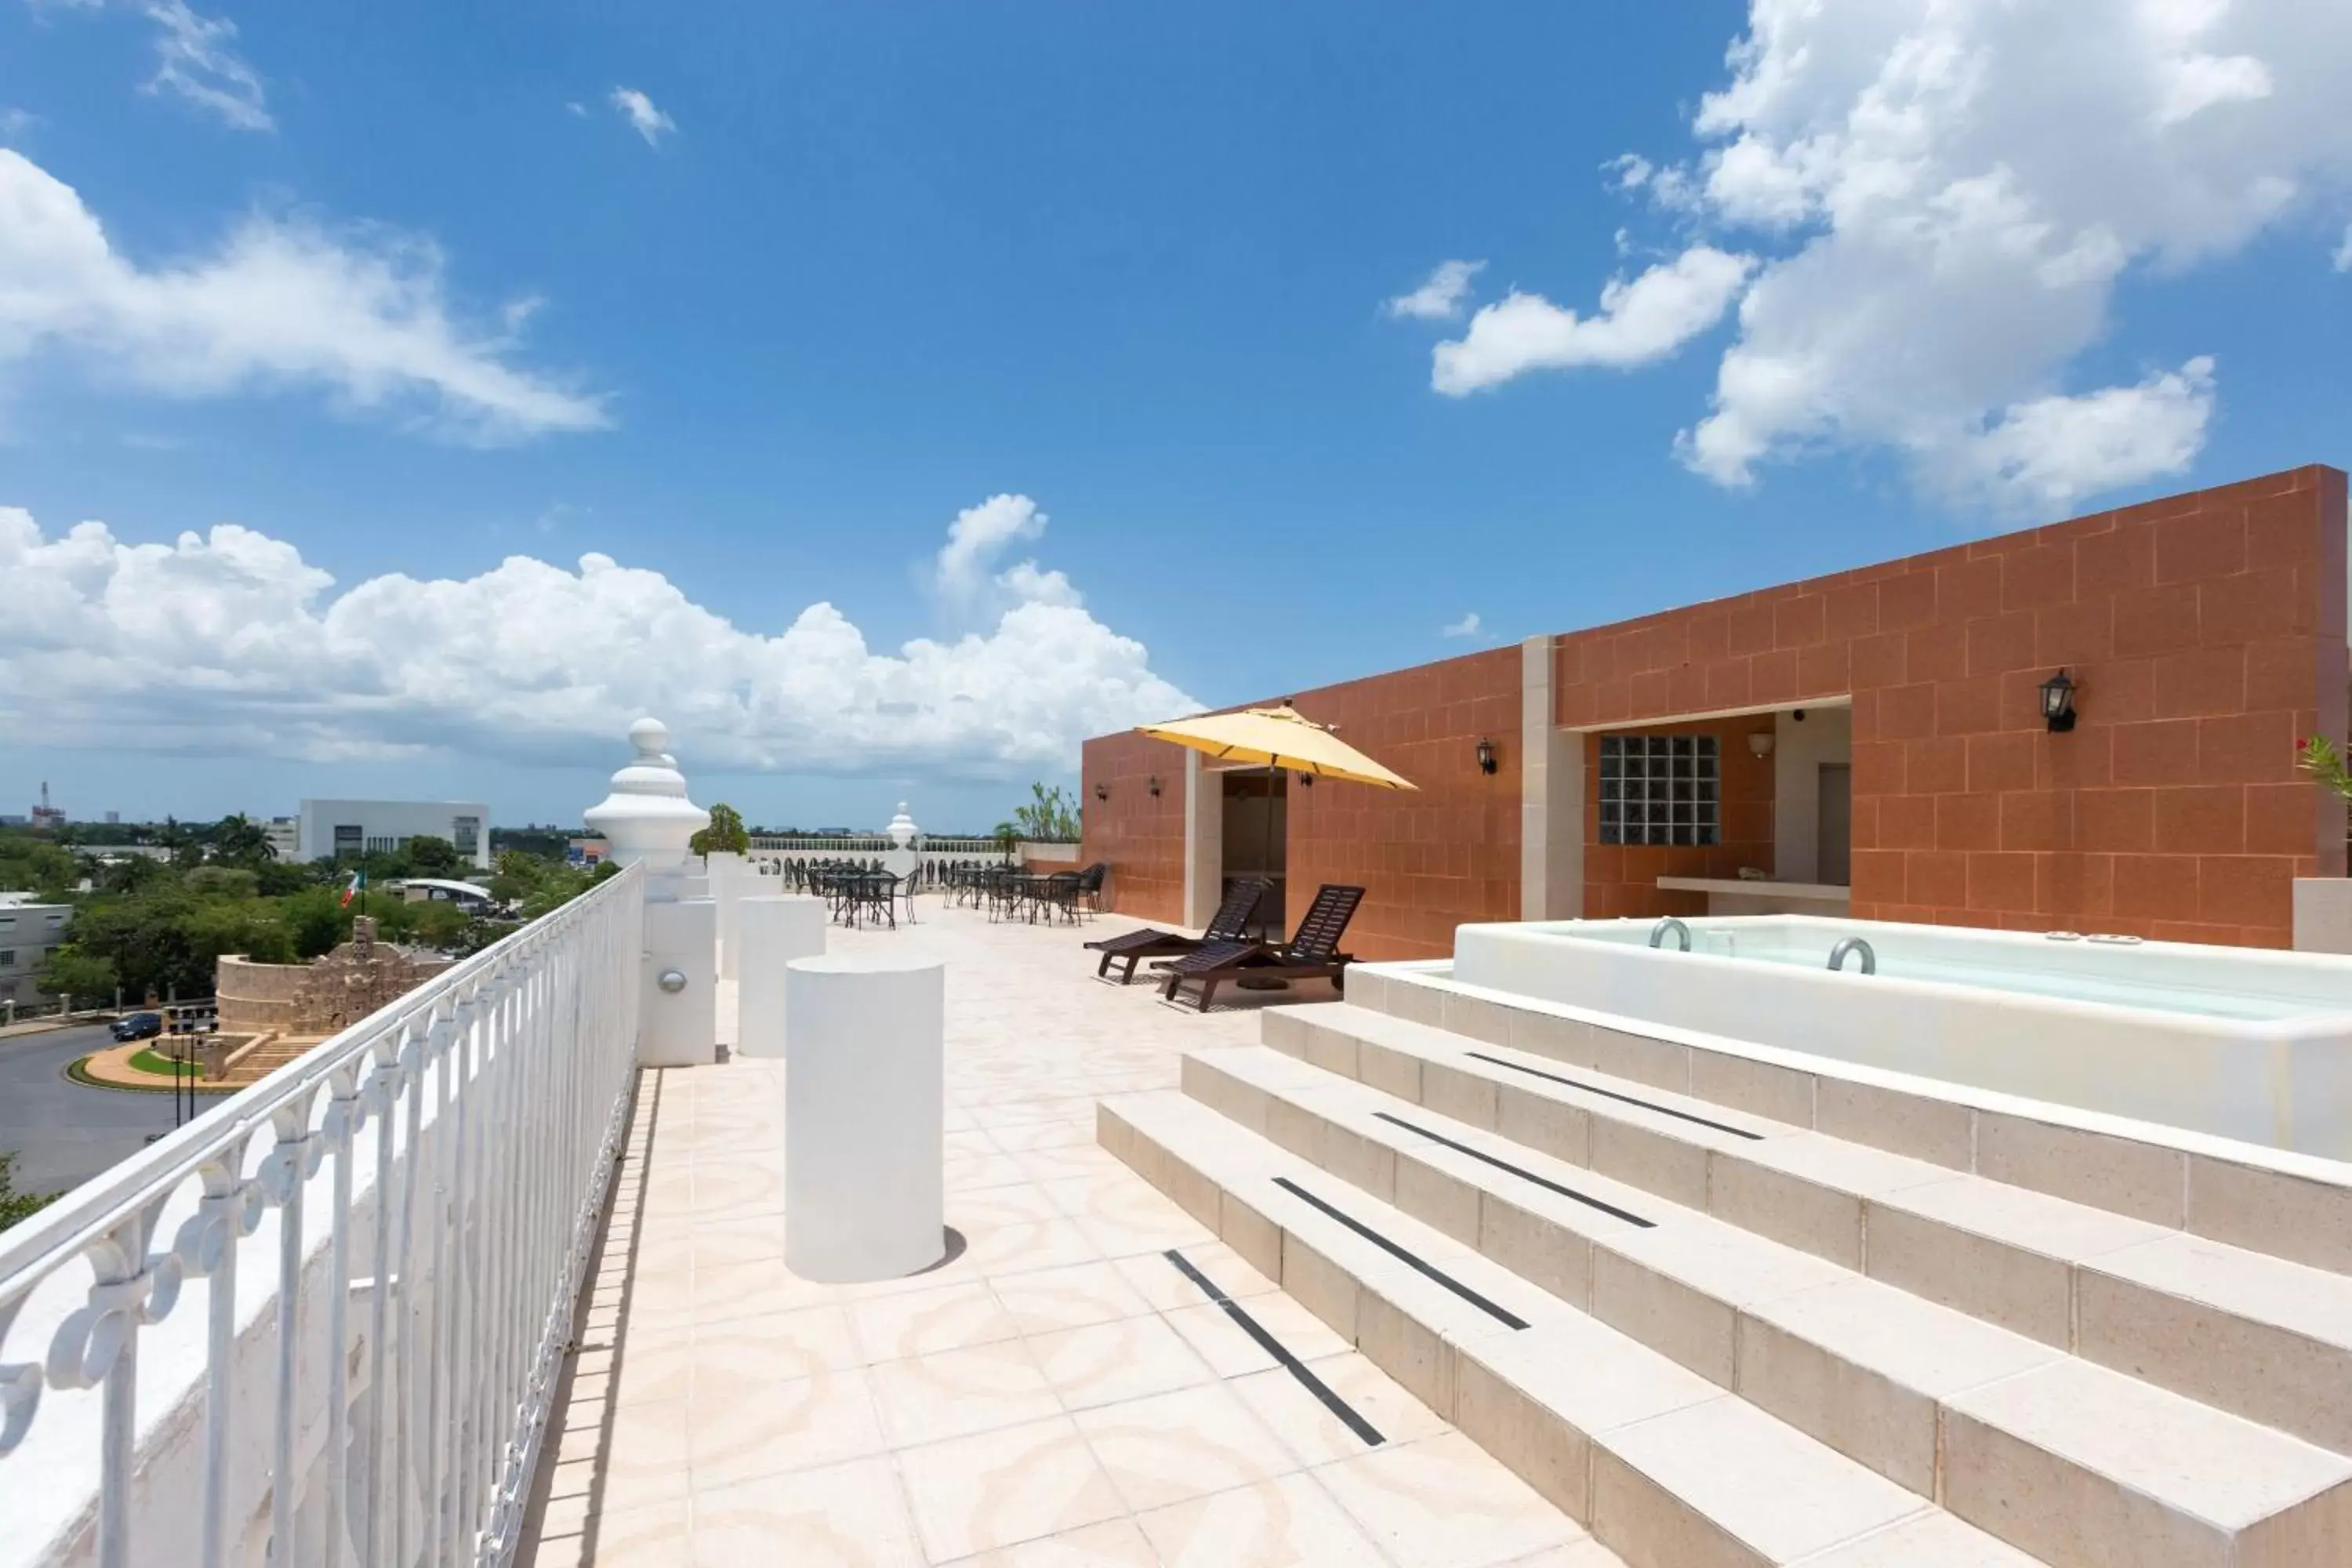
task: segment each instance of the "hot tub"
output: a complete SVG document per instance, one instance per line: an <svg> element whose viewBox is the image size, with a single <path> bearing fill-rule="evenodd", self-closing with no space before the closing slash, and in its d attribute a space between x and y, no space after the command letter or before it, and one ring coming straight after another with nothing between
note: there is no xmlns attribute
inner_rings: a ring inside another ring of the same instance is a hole
<svg viewBox="0 0 2352 1568"><path fill-rule="evenodd" d="M1677 931L1652 947L1654 921L1598 921L1462 926L1457 931L1454 979L1492 990L2333 1158L2352 1158L2352 957L1781 915L1688 920L1692 952L1676 951ZM1841 973L1827 968L1831 951L1850 936L1870 944L1877 972L1864 975L1853 955Z"/></svg>

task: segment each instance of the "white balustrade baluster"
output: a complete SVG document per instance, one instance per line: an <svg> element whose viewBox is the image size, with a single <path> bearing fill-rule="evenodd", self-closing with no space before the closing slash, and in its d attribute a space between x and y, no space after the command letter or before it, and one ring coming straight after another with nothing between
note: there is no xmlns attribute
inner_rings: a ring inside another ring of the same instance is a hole
<svg viewBox="0 0 2352 1568"><path fill-rule="evenodd" d="M517 1054L515 1023L530 961L526 942L498 1000L492 1034L496 1050L484 1096L489 1113L486 1121L486 1180L483 1194L484 1245L487 1267L486 1324L488 1351L480 1393L481 1467L487 1484L479 1506L479 1526L485 1551L496 1538L509 1434L509 1367L512 1347L509 1314L512 1261L508 1223L517 1138L510 1093Z"/></svg>
<svg viewBox="0 0 2352 1568"><path fill-rule="evenodd" d="M403 1032L387 1031L378 1041L366 1090L368 1111L376 1125L369 1340L370 1424L365 1486L368 1523L361 1554L364 1568L383 1568L393 1499L386 1484L387 1458L398 1401L389 1383L388 1363L394 1308L394 1166L396 1116L401 1078L400 1047Z"/></svg>
<svg viewBox="0 0 2352 1568"><path fill-rule="evenodd" d="M328 1568L340 1568L349 1553L348 1523L350 1421L349 1367L350 1230L355 1135L365 1121L365 1108L360 1097L360 1062L355 1060L336 1069L330 1078L330 1094L321 1130L327 1157L332 1160L328 1318L328 1384L325 1546Z"/></svg>
<svg viewBox="0 0 2352 1568"><path fill-rule="evenodd" d="M473 1504L478 1487L478 1312L482 1280L478 1190L480 1163L478 1146L483 1121L479 1093L486 1026L482 997L493 996L506 961L502 957L488 986L469 993L460 1006L461 1029L453 1054L457 1117L455 1138L457 1153L453 1226L457 1236L453 1310L457 1331L450 1406L453 1447L451 1529L447 1543L452 1564L475 1561L478 1546Z"/></svg>
<svg viewBox="0 0 2352 1568"><path fill-rule="evenodd" d="M101 1392L100 1475L96 1538L98 1568L127 1568L131 1546L129 1510L136 1432L136 1373L139 1329L165 1316L175 1300L184 1271L176 1257L150 1258L147 1247L166 1194L158 1194L88 1246L84 1254L95 1276L83 1305L60 1322L48 1350L46 1373L48 1385L62 1389L99 1387Z"/></svg>
<svg viewBox="0 0 2352 1568"><path fill-rule="evenodd" d="M243 1174L248 1140L240 1133L204 1163L200 1172L205 1192L195 1215L184 1223L173 1249L186 1276L207 1279L205 1420L199 1556L202 1568L226 1568L229 1516L226 1495L234 1392L236 1268L239 1243L257 1227L262 1213L261 1193Z"/></svg>
<svg viewBox="0 0 2352 1568"><path fill-rule="evenodd" d="M402 1092L404 1104L404 1147L401 1182L397 1373L403 1389L395 1415L391 1486L396 1500L391 1522L392 1562L398 1568L411 1568L415 1560L409 1544L410 1499L418 1495L419 1473L413 1428L432 1362L418 1345L422 1303L415 1229L424 1155L422 1118L431 1056L430 1046L443 1011L437 1006L409 1022L401 1047Z"/></svg>
<svg viewBox="0 0 2352 1568"><path fill-rule="evenodd" d="M279 1211L279 1259L277 1302L277 1382L273 1392L274 1425L269 1560L274 1568L293 1568L298 1561L293 1535L299 1479L294 1464L298 1415L304 1200L306 1183L317 1172L321 1146L310 1127L312 1092L307 1090L272 1113L278 1141L264 1166L263 1190Z"/></svg>

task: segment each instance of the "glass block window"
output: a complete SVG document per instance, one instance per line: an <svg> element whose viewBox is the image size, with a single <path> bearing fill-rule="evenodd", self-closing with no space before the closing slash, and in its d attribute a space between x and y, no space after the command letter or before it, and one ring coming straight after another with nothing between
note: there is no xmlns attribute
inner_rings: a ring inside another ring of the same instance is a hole
<svg viewBox="0 0 2352 1568"><path fill-rule="evenodd" d="M1717 739L1710 735L1672 735L1608 734L1600 739L1600 841L1605 845L1712 846L1718 842L1720 816L1720 777Z"/></svg>

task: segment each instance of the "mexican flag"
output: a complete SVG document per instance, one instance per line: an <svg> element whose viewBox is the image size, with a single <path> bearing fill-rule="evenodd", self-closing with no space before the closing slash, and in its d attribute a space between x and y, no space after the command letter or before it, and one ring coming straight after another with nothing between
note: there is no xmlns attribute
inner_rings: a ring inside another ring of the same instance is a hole
<svg viewBox="0 0 2352 1568"><path fill-rule="evenodd" d="M363 870L354 868L339 901L340 906L347 908L365 889L365 875Z"/></svg>

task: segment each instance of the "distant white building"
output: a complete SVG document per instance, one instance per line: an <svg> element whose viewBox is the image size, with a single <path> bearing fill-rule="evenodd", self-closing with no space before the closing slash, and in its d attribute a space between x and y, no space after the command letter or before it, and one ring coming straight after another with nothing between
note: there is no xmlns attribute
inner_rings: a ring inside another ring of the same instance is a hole
<svg viewBox="0 0 2352 1568"><path fill-rule="evenodd" d="M276 816L267 819L263 829L273 858L281 863L293 863L300 858L299 817L292 816Z"/></svg>
<svg viewBox="0 0 2352 1568"><path fill-rule="evenodd" d="M0 891L0 1002L24 1003L48 999L32 983L51 950L67 941L72 906L40 902L33 893Z"/></svg>
<svg viewBox="0 0 2352 1568"><path fill-rule="evenodd" d="M460 856L482 870L490 868L488 807L483 803L303 799L299 805L294 858L302 861L352 858L369 852L394 852L416 837L440 837L455 845Z"/></svg>

